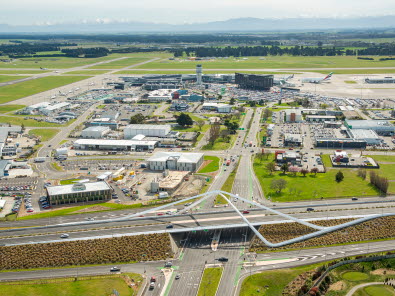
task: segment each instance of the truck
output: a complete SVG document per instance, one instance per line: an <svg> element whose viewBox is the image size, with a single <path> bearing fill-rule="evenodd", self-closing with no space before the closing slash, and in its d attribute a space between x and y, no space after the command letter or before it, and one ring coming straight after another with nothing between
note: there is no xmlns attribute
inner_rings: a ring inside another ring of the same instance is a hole
<svg viewBox="0 0 395 296"><path fill-rule="evenodd" d="M253 144L252 141L250 141L249 146L250 147L252 147Z"/></svg>
<svg viewBox="0 0 395 296"><path fill-rule="evenodd" d="M232 161L228 160L227 159L226 166L229 166L231 162Z"/></svg>

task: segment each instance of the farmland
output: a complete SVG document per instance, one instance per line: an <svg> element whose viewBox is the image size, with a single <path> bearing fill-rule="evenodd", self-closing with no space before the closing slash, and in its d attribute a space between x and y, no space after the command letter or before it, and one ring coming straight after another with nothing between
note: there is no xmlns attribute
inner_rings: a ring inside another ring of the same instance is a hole
<svg viewBox="0 0 395 296"><path fill-rule="evenodd" d="M18 99L38 93L52 89L86 79L91 77L89 76L50 76L27 81L11 85L3 86L1 87L0 98L0 103L4 103Z"/></svg>

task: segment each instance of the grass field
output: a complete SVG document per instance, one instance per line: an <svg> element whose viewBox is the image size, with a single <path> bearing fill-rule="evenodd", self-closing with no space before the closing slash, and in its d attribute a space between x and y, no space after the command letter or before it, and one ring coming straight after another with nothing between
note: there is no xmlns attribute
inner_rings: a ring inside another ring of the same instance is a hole
<svg viewBox="0 0 395 296"><path fill-rule="evenodd" d="M149 60L148 58L140 57L132 57L128 58L122 59L115 61L111 62L93 66L88 68L89 69L119 69L134 65L138 63L140 63Z"/></svg>
<svg viewBox="0 0 395 296"><path fill-rule="evenodd" d="M14 111L21 109L22 109L27 106L23 105L11 104L9 105L0 105L0 113L4 113Z"/></svg>
<svg viewBox="0 0 395 296"><path fill-rule="evenodd" d="M62 125L54 123L47 122L41 121L37 121L33 119L26 119L26 121L23 117L11 116L0 116L0 123L9 123L12 125L19 125L23 124L27 127L61 127ZM69 121L70 124L73 121Z"/></svg>
<svg viewBox="0 0 395 296"><path fill-rule="evenodd" d="M39 137L40 137L41 141L44 142L49 140L56 135L59 131L58 129L33 129L29 131L29 135L33 135Z"/></svg>
<svg viewBox="0 0 395 296"><path fill-rule="evenodd" d="M350 281L359 281L368 279L370 277L366 274L361 272L351 271L342 274L343 279Z"/></svg>
<svg viewBox="0 0 395 296"><path fill-rule="evenodd" d="M81 179L69 179L65 180L61 180L60 182L60 185L65 185L74 184L76 180L77 181L78 181Z"/></svg>
<svg viewBox="0 0 395 296"><path fill-rule="evenodd" d="M78 70L80 71L76 71L66 72L66 74L76 74L93 75L98 75L103 74L108 72L108 70Z"/></svg>
<svg viewBox="0 0 395 296"><path fill-rule="evenodd" d="M357 176L357 170L351 169L342 169L344 176L344 180L338 184L335 180L335 176L338 170L336 169L328 169L326 173L308 174L304 177L301 175L293 176L290 172L284 175L277 171L270 175L265 166L269 161L261 160L255 158L253 164L254 170L261 185L266 197L271 197L273 201L285 202L299 200L320 199L321 197L328 198L334 198L360 196L378 195L379 193L369 184L368 180L363 180ZM287 187L281 193L277 193L270 188L271 181L282 178L287 181Z"/></svg>
<svg viewBox="0 0 395 296"><path fill-rule="evenodd" d="M347 84L357 84L357 81L351 80L350 80L343 81Z"/></svg>
<svg viewBox="0 0 395 296"><path fill-rule="evenodd" d="M394 290L392 287L384 285L374 285L366 287L360 289L356 291L355 296L394 296L395 294Z"/></svg>
<svg viewBox="0 0 395 296"><path fill-rule="evenodd" d="M197 64L202 64L203 69L282 69L315 68L346 68L351 67L355 68L364 67L395 67L395 61L377 61L359 60L355 57L347 56L338 56L332 57L328 56L324 57L316 56L309 57L277 56L271 56L262 58L258 57L249 57L245 60L232 58L226 59L207 61L172 60L164 59L139 66L135 69L195 69Z"/></svg>
<svg viewBox="0 0 395 296"><path fill-rule="evenodd" d="M13 296L27 295L32 296L54 296L52 295L63 296L79 295L90 296L109 296L115 288L118 291L120 295L137 295L137 290L131 289L121 275L109 275L107 276L100 276L90 278L86 277L81 277L76 280L74 278L55 279L47 280L23 281L18 286L18 282L14 282L9 284L5 283L0 283L0 288L2 295ZM132 274L130 273L125 275L132 279L137 283L142 281L142 277L137 274Z"/></svg>
<svg viewBox="0 0 395 296"><path fill-rule="evenodd" d="M225 139L221 138L221 137L216 140L215 141L213 145L212 145L209 143L205 145L200 149L205 150L226 150L230 148L234 142L237 136L238 135L230 135L230 140L228 143Z"/></svg>
<svg viewBox="0 0 395 296"><path fill-rule="evenodd" d="M204 160L210 161L207 165L198 171L198 173L207 173L214 172L218 170L220 166L220 161L219 157L213 156L204 156Z"/></svg>
<svg viewBox="0 0 395 296"><path fill-rule="evenodd" d="M0 96L0 103L4 103L35 94L62 86L89 78L91 77L89 76L49 76L19 83L13 85L9 85L1 87Z"/></svg>
<svg viewBox="0 0 395 296"><path fill-rule="evenodd" d="M25 78L24 76L12 76L0 75L0 83L2 83L6 82L20 79Z"/></svg>
<svg viewBox="0 0 395 296"><path fill-rule="evenodd" d="M214 267L216 268L206 268L204 271L199 288L199 290L197 295L200 296L215 296L217 291L218 286L222 275L223 269L219 267Z"/></svg>
<svg viewBox="0 0 395 296"><path fill-rule="evenodd" d="M37 69L25 70L21 70L17 69L13 70L1 70L1 67L0 69L0 74L8 74L13 75L20 74L33 75L42 73L46 73L50 71Z"/></svg>

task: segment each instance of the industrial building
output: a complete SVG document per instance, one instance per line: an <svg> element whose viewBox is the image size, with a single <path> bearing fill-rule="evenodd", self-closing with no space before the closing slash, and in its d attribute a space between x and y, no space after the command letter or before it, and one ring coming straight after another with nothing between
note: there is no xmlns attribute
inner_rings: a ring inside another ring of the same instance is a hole
<svg viewBox="0 0 395 296"><path fill-rule="evenodd" d="M17 149L17 145L15 144L8 144L7 142L7 138L12 134L19 134L23 131L22 130L21 126L10 126L12 127L6 126L0 126L0 156L5 156L16 155Z"/></svg>
<svg viewBox="0 0 395 296"><path fill-rule="evenodd" d="M380 145L383 141L374 130L354 129L353 130L349 129L348 132L351 138L355 139L359 139L364 140L367 142L367 145Z"/></svg>
<svg viewBox="0 0 395 296"><path fill-rule="evenodd" d="M74 203L83 202L104 201L112 199L112 190L110 186L105 182L94 182L92 183L78 183L66 185L54 186L47 187L47 195L49 199L50 204L53 205L67 204Z"/></svg>
<svg viewBox="0 0 395 296"><path fill-rule="evenodd" d="M104 137L104 135L105 135L111 131L112 130L108 127L104 126L92 126L83 130L80 137L85 138L100 139Z"/></svg>
<svg viewBox="0 0 395 296"><path fill-rule="evenodd" d="M286 116L285 117L285 121L288 122L302 122L302 113L300 109L287 109L285 110L284 111Z"/></svg>
<svg viewBox="0 0 395 296"><path fill-rule="evenodd" d="M375 131L378 135L386 136L390 136L394 135L395 131L395 126L390 123L389 121L383 120L350 120L346 119L345 122L345 126L351 130L362 129L367 130L371 130Z"/></svg>
<svg viewBox="0 0 395 296"><path fill-rule="evenodd" d="M302 146L302 135L300 134L284 134L284 146L289 146L293 147L295 146L299 147Z"/></svg>
<svg viewBox="0 0 395 296"><path fill-rule="evenodd" d="M203 103L203 105L201 109L204 110L215 111L219 113L231 113L232 109L232 106L228 104L216 103Z"/></svg>
<svg viewBox="0 0 395 296"><path fill-rule="evenodd" d="M169 125L161 125L141 124L131 124L127 126L126 126L124 130L124 139L131 139L137 135L141 135L153 137L163 137L167 136L170 132L171 130L171 126Z"/></svg>
<svg viewBox="0 0 395 296"><path fill-rule="evenodd" d="M11 165L12 161L8 160L0 160L0 178L4 177L9 175L9 170L11 167Z"/></svg>
<svg viewBox="0 0 395 296"><path fill-rule="evenodd" d="M108 127L112 130L117 130L119 127L119 123L108 118L97 118L93 120L93 121L85 123L86 126L103 126Z"/></svg>
<svg viewBox="0 0 395 296"><path fill-rule="evenodd" d="M326 139L324 138L320 138L315 141L315 146L318 148L334 148L338 149L351 148L366 148L367 144L368 143L364 140L360 139L336 138L330 138Z"/></svg>
<svg viewBox="0 0 395 296"><path fill-rule="evenodd" d="M306 117L306 121L309 122L325 122L336 121L336 116L322 115L307 115Z"/></svg>
<svg viewBox="0 0 395 296"><path fill-rule="evenodd" d="M271 87L273 87L274 79L274 75L264 75L250 74L236 73L235 76L235 84L237 84L239 88L243 89L260 90L270 90Z"/></svg>
<svg viewBox="0 0 395 296"><path fill-rule="evenodd" d="M158 141L147 141L125 140L109 140L87 139L79 139L74 142L73 148L83 150L99 150L122 151L153 151L158 144Z"/></svg>
<svg viewBox="0 0 395 296"><path fill-rule="evenodd" d="M189 171L193 172L197 171L203 162L204 154L202 153L192 153L170 152L157 152L151 157L147 161L149 169L154 170L166 170Z"/></svg>

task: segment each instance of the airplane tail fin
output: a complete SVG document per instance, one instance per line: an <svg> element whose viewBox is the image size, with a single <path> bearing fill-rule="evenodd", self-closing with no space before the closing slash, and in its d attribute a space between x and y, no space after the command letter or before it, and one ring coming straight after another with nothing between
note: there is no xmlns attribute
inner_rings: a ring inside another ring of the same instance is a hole
<svg viewBox="0 0 395 296"><path fill-rule="evenodd" d="M332 77L333 73L334 72L331 72L322 80L326 81L324 80L328 80Z"/></svg>

